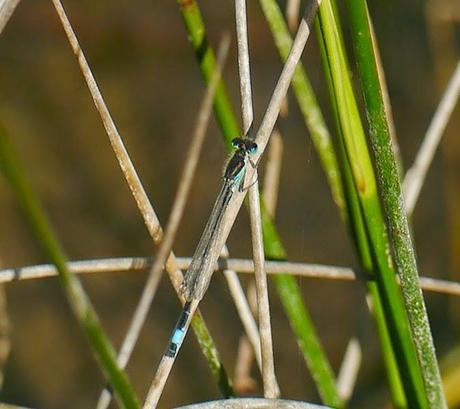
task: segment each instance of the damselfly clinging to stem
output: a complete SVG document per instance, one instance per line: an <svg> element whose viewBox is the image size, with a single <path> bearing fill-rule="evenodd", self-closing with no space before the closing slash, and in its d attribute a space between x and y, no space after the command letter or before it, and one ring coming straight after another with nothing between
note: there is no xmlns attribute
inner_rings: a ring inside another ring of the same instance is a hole
<svg viewBox="0 0 460 409"><path fill-rule="evenodd" d="M202 299L208 287L217 260L221 249L217 249L223 216L235 192L244 190L245 175L248 164L255 168L256 166L249 156L257 151L257 145L251 138L235 138L232 143L236 150L227 164L223 177L223 185L215 203L208 221L184 278L180 289L186 300L184 307L166 352L166 356L175 357L185 335L186 327L191 313L190 309L192 301Z"/></svg>

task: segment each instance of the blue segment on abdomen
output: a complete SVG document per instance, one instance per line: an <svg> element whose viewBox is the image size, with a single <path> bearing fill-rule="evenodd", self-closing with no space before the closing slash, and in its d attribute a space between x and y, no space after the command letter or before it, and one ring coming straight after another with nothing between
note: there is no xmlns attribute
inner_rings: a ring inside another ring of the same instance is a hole
<svg viewBox="0 0 460 409"><path fill-rule="evenodd" d="M185 332L183 328L177 328L174 333L172 337L171 342L178 345L182 342L183 338L184 338Z"/></svg>

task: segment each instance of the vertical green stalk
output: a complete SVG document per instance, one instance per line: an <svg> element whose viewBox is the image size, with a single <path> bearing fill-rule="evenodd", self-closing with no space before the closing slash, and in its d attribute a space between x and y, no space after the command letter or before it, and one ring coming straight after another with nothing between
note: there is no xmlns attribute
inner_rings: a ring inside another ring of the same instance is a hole
<svg viewBox="0 0 460 409"><path fill-rule="evenodd" d="M330 0L324 0L319 10L319 34L323 41L332 84L332 100L337 108L338 120L348 160L364 217L366 227L369 237L376 268L376 279L398 364L408 403L411 408L425 408L427 403L423 388L421 373L414 345L409 328L408 320L392 263L384 221L379 202L375 177L349 74L348 64L342 38L341 31L335 4Z"/></svg>
<svg viewBox="0 0 460 409"><path fill-rule="evenodd" d="M13 148L7 138L3 129L0 129L0 167L11 186L25 215L45 254L57 268L59 280L65 292L71 308L88 338L89 342L106 378L110 385L121 407L132 409L139 408L139 404L127 377L117 364L115 351L103 331L96 313L93 308L77 277L68 271L65 256L39 203L31 188L14 152Z"/></svg>
<svg viewBox="0 0 460 409"><path fill-rule="evenodd" d="M428 319L422 293L420 288L414 248L412 243L408 221L405 213L404 204L398 170L398 166L393 153L389 129L373 44L367 5L365 0L347 1L353 39L369 126L370 136L370 142L374 152L377 177L378 178L382 201L388 221L395 262L399 273L402 292L409 318L409 322L416 348L417 356L421 367L427 399L431 408L447 408L442 388L442 384Z"/></svg>
<svg viewBox="0 0 460 409"><path fill-rule="evenodd" d="M366 229L363 213L359 202L359 198L354 184L353 177L346 153L343 137L338 119L338 109L333 98L332 106L339 136L338 141L342 173L345 188L347 208L350 215L350 223L349 227L359 258L361 265L366 272L373 274L376 270L371 251L369 239ZM373 304L372 308L377 327L393 403L395 407L400 409L408 407L395 357L394 351L392 346L388 327L384 314L382 302L376 282L368 281L367 286ZM328 61L324 42L318 24L316 24L316 29L318 33L318 40L322 57L324 70L329 92L333 94L334 90L330 67Z"/></svg>
<svg viewBox="0 0 460 409"><path fill-rule="evenodd" d="M276 286L286 313L297 338L305 359L315 381L320 395L324 403L336 407L343 407L343 402L339 396L335 383L335 377L317 336L313 324L306 308L303 303L300 290L294 277L281 275L274 278ZM191 43L196 55L204 79L207 83L214 69L215 61L214 54L207 40L204 25L198 5L194 0L178 0L183 20ZM214 102L214 110L223 135L229 147L231 141L240 131L222 79L216 91ZM263 205L262 208L262 217L265 253L268 259L285 259L286 254L272 221L268 215ZM336 175L331 175L336 181L341 179Z"/></svg>
<svg viewBox="0 0 460 409"><path fill-rule="evenodd" d="M343 140L339 137L339 154L341 161L341 170L338 166L330 136L303 66L299 64L294 75L292 86L306 125L310 131L314 145L321 159L322 166L325 170L334 200L340 211L343 222L347 225L357 250L361 265L365 270L371 273L375 270L369 246L369 240L364 223L360 205L343 144ZM367 286L373 302L373 309L381 344L394 404L399 408L406 407L406 402L399 375L382 307L382 303L375 282L369 282ZM259 0L273 36L282 61L286 59L292 44L292 39L279 6L275 0ZM325 59L325 71L328 85L332 87L329 68ZM320 48L324 52L324 45L320 40ZM338 110L334 104L335 113ZM337 127L339 132L341 127Z"/></svg>

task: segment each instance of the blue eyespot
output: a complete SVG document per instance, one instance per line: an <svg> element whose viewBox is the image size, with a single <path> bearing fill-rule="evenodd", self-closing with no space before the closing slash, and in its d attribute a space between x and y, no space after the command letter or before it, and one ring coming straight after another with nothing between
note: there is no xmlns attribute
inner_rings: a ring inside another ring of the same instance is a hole
<svg viewBox="0 0 460 409"><path fill-rule="evenodd" d="M257 152L258 147L256 143L251 143L249 147L248 148L249 153L253 154Z"/></svg>

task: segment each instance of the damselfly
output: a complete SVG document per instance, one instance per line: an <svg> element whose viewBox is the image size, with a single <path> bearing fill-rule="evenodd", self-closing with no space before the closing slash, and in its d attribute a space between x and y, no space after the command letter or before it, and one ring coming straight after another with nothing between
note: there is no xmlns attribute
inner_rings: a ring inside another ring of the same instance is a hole
<svg viewBox="0 0 460 409"><path fill-rule="evenodd" d="M165 355L174 357L183 339L190 314L191 301L202 299L208 287L220 250L216 248L218 244L223 216L235 192L244 190L245 175L248 164L256 166L249 157L257 151L257 144L249 138L235 138L232 143L236 150L227 165L223 177L223 185L214 205L213 209L195 252L190 265L185 275L181 288L181 293L185 296L186 302Z"/></svg>

